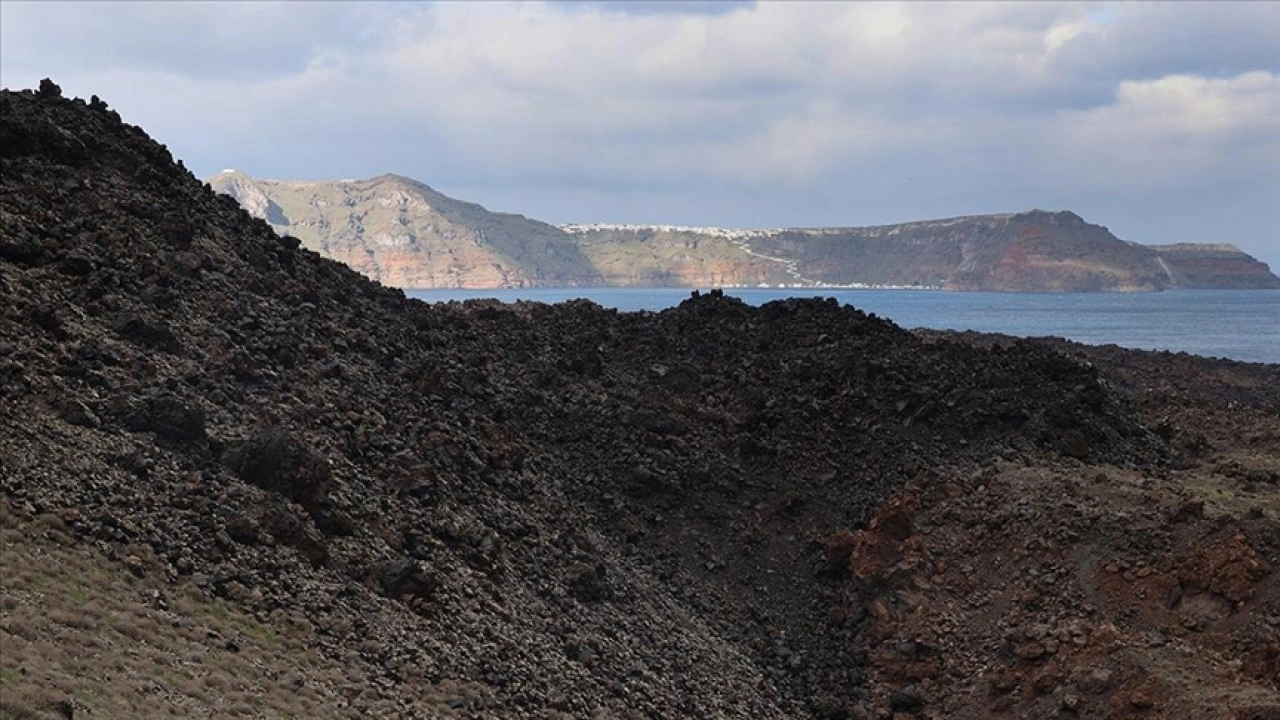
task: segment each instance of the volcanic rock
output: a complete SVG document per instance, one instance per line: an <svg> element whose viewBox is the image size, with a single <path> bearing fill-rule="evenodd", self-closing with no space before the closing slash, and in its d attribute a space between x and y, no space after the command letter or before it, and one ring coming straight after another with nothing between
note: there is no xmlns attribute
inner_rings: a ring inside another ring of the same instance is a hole
<svg viewBox="0 0 1280 720"><path fill-rule="evenodd" d="M2 701L37 714L63 699L69 677L94 685L100 716L228 715L229 693L241 692L286 714L355 717L836 717L912 711L944 717L987 717L996 702L1010 715L1050 717L1064 706L1056 688L1076 683L1079 715L1178 710L1183 718L1217 718L1202 699L1224 697L1232 710L1266 706L1276 688L1254 676L1271 668L1277 628L1275 484L1280 371L1264 366L1028 340L913 333L836 301L791 299L756 308L714 292L659 313L616 313L584 300L560 305L476 301L423 305L295 244L191 176L164 148L108 110L48 90L0 93L0 476ZM138 652L195 639L220 663L286 660L304 684L247 670L222 689L133 678L145 692L84 675L74 657L129 664ZM133 626L101 631L88 608L65 603L86 587L144 599ZM1148 429L1163 418L1205 435L1196 455ZM49 591L52 574L84 567L73 592ZM167 611L134 587L189 598ZM1167 518L1194 495L1206 506L1171 525ZM1202 612L1201 594L1227 603L1227 613ZM201 625L239 619L210 642ZM1020 663L1015 649L1032 642L1044 652ZM1131 704L1142 692L1164 704L1144 710ZM1113 673L1094 684L1082 669ZM60 601L60 612L30 611Z"/></svg>

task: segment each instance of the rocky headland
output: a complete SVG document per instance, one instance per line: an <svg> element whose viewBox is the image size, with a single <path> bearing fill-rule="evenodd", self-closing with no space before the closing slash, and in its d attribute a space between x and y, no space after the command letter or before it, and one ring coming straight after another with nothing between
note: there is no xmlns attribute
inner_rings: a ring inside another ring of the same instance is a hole
<svg viewBox="0 0 1280 720"><path fill-rule="evenodd" d="M1035 291L1148 291L1181 288L1280 288L1280 280L1267 266L1229 244L1149 246L1128 242L1070 212L1039 211L965 217L871 227L770 230L734 230L672 226L568 225L559 228L518 215L498 213L444 195L422 183L396 175L328 182L292 182L256 179L230 169L208 179L216 191L236 197L245 208L283 234L297 236L305 246L387 285L406 288L623 287L917 287L956 290Z"/></svg>
<svg viewBox="0 0 1280 720"><path fill-rule="evenodd" d="M48 81L38 91L0 92L0 717L22 717L915 718L1064 717L1254 719L1280 711L1280 366L979 335L911 332L833 300L788 300L755 308L712 291L661 313L617 313L586 302L421 304L305 247L194 177L164 149L99 101L68 100Z"/></svg>

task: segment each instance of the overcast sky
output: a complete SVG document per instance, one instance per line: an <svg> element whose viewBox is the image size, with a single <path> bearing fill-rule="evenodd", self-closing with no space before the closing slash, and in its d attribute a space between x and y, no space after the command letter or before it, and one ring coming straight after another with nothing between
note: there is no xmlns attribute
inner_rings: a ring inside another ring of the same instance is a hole
<svg viewBox="0 0 1280 720"><path fill-rule="evenodd" d="M99 95L205 177L230 166L260 177L291 179L356 178L391 172L412 176L456 197L553 222L652 222L739 227L859 225L1033 208L1068 209L1138 242L1222 241L1235 243L1280 270L1280 3L1066 4L713 3L414 4L336 3L5 3L0 3L0 85L17 90L50 75L69 95Z"/></svg>

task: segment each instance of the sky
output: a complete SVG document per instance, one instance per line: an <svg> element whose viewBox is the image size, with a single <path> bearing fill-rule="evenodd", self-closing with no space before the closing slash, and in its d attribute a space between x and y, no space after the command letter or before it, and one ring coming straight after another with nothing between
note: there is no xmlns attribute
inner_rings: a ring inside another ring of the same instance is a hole
<svg viewBox="0 0 1280 720"><path fill-rule="evenodd" d="M393 172L418 179L454 197L552 222L660 223L744 227L865 225L1036 208L1071 211L1137 243L1231 242L1280 270L1280 3L759 3L743 2L385 3L26 3L0 2L0 86L29 88L48 75L70 96L98 95L205 178L227 167L276 180L358 178Z"/></svg>

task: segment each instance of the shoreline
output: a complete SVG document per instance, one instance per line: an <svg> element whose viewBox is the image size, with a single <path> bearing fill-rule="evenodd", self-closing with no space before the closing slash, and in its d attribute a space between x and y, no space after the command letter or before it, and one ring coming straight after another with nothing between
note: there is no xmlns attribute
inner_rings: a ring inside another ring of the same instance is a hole
<svg viewBox="0 0 1280 720"><path fill-rule="evenodd" d="M973 331L1019 337L1058 337L1089 345L1113 344L1137 350L1178 352L1264 364L1280 363L1280 344L1271 341L1280 337L1280 291L1256 293L1231 290L1178 290L1167 293L1041 293L951 292L931 290L725 288L725 294L755 305L791 297L830 297L863 311L885 317L904 328L943 331ZM405 296L428 303L492 299L504 303L524 301L552 304L580 298L620 312L662 312L690 298L693 289L659 288L537 288L504 290L409 290Z"/></svg>

